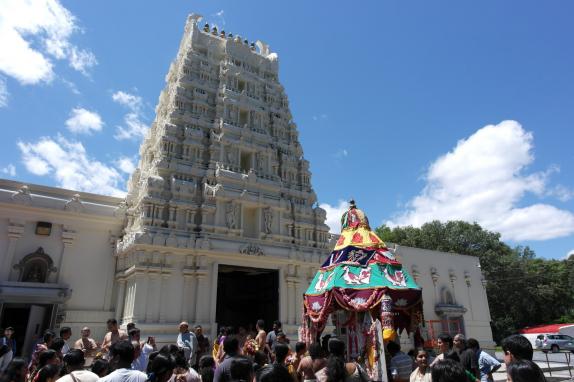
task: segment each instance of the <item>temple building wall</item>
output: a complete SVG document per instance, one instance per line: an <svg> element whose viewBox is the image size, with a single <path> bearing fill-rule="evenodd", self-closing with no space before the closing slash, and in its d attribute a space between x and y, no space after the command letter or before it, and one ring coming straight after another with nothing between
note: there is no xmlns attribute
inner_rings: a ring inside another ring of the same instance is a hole
<svg viewBox="0 0 574 382"><path fill-rule="evenodd" d="M417 282L423 289L423 306L428 335L434 337L443 332L448 332L452 334L463 333L468 338L475 338L485 348L494 346L490 324L491 319L485 287L486 283L481 271L478 257L402 246L397 246L396 255ZM392 248L393 244L386 243Z"/></svg>
<svg viewBox="0 0 574 382"><path fill-rule="evenodd" d="M122 230L123 216L120 210L122 199L36 185L27 186L22 183L0 179L0 304L2 311L2 325L32 325L19 328L18 335L27 336L28 343L46 328L64 324L71 326L75 334L79 336L81 326L88 325L92 327L92 333L99 340L103 337L106 319L114 315L115 305L113 301L115 259L113 255L116 237ZM27 322L32 315L37 322ZM32 328L33 324L38 324L38 328Z"/></svg>

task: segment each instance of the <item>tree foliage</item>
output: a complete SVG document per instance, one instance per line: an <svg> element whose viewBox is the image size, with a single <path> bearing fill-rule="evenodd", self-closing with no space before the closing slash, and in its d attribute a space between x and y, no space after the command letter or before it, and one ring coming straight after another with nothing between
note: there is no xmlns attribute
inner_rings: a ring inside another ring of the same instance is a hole
<svg viewBox="0 0 574 382"><path fill-rule="evenodd" d="M487 293L491 315L494 339L498 341L524 327L555 322L571 321L574 316L574 258L560 261L537 258L532 249L520 246L512 248L500 239L500 234L483 229L480 225L459 221L451 221L444 223L434 221L417 228L411 226L391 228L383 225L375 230L383 241L407 246L474 256L479 258L483 274L487 281Z"/></svg>

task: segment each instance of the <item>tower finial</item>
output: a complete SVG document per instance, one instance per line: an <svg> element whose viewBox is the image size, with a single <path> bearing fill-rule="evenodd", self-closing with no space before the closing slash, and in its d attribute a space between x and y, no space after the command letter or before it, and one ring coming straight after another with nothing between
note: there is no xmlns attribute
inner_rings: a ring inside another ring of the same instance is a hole
<svg viewBox="0 0 574 382"><path fill-rule="evenodd" d="M349 208L352 209L356 209L356 204L354 199L351 199L349 202Z"/></svg>

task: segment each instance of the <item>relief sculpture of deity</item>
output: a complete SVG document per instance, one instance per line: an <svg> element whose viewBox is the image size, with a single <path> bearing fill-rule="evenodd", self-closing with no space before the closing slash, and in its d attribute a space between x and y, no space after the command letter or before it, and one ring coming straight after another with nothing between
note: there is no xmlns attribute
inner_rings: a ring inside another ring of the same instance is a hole
<svg viewBox="0 0 574 382"><path fill-rule="evenodd" d="M272 221L273 217L272 212L270 208L265 208L263 211L264 223L265 229L265 233L269 234L272 233Z"/></svg>
<svg viewBox="0 0 574 382"><path fill-rule="evenodd" d="M226 207L225 213L226 225L229 229L236 229L237 227L238 210L238 206L233 203L234 202L229 202Z"/></svg>

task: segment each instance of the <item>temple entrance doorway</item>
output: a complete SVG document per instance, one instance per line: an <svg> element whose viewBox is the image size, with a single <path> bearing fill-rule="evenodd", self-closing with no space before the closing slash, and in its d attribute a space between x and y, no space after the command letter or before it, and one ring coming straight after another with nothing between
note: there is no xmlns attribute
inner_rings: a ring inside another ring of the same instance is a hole
<svg viewBox="0 0 574 382"><path fill-rule="evenodd" d="M257 319L265 320L267 330L270 330L273 321L279 319L279 274L277 270L243 267L227 265L219 265L217 293L216 320L219 328L223 326L232 326L237 330L241 326L249 330L254 329Z"/></svg>
<svg viewBox="0 0 574 382"><path fill-rule="evenodd" d="M21 303L6 303L2 305L0 317L0 328L13 327L15 330L15 337L17 345L17 350L16 355L25 357L30 355L33 349L33 345L43 334L44 330L50 327L51 316L54 309L52 305L29 304Z"/></svg>

